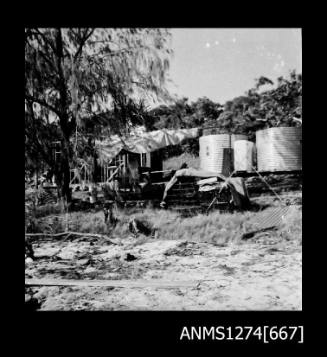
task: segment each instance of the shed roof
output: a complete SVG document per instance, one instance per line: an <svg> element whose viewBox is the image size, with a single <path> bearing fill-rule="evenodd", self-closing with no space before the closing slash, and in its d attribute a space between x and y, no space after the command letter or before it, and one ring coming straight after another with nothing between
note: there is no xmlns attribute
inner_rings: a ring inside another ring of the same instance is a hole
<svg viewBox="0 0 327 357"><path fill-rule="evenodd" d="M198 137L199 133L199 128L193 128L191 129L183 129L171 130L165 129L149 132L145 132L138 135L132 135L128 137L120 137L116 135L111 136L104 140L97 140L95 142L100 161L110 161L124 149L124 150L135 153L146 153L154 151L167 146L180 144L184 140Z"/></svg>

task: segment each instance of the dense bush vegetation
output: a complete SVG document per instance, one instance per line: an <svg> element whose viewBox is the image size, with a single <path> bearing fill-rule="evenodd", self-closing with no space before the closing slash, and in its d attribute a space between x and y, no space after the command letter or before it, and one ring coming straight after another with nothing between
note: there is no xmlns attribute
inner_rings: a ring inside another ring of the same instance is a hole
<svg viewBox="0 0 327 357"><path fill-rule="evenodd" d="M302 75L292 71L288 79L281 77L277 79L277 85L273 87L274 83L269 79L265 77L257 78L254 88L250 89L246 94L228 101L223 105L216 103L205 97L191 103L188 102L186 97L169 106L161 106L152 110L149 114L152 118L148 123L148 129L152 130L166 128L176 129L179 128L189 128L198 127L205 128L206 133L232 133L247 134L250 140L254 138L257 130L271 127L286 126L297 126L302 124ZM179 155L185 152L198 155L198 139L193 139L182 145L168 148L165 151L167 157Z"/></svg>

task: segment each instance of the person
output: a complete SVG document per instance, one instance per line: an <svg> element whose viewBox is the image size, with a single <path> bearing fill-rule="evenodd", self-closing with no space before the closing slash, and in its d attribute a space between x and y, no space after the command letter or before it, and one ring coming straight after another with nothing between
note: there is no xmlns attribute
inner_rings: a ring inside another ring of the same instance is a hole
<svg viewBox="0 0 327 357"><path fill-rule="evenodd" d="M113 226L114 228L119 220L114 216L112 204L106 203L105 203L103 207L104 217L104 222Z"/></svg>

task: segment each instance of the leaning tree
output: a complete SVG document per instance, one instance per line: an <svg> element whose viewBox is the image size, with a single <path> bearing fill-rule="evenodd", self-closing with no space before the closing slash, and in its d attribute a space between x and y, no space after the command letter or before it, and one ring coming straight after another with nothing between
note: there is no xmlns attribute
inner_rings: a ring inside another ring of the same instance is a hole
<svg viewBox="0 0 327 357"><path fill-rule="evenodd" d="M135 111L140 100L149 99L158 99L169 100L169 95L165 87L171 52L169 31L164 29L98 29L82 28L76 29L48 28L44 29L28 28L25 32L25 110L26 146L32 145L26 152L34 153L36 158L40 157L51 165L49 142L49 132L55 133L53 139L61 142L60 163L54 167L56 180L61 196L71 201L69 188L70 168L75 152L73 139L83 127L85 120L109 112L113 114L106 123L118 133L122 133L132 125Z"/></svg>

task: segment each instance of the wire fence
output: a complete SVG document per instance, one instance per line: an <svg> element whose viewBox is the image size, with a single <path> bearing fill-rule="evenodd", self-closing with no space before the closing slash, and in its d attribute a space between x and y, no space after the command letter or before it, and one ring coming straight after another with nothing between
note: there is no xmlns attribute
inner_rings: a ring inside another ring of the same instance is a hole
<svg viewBox="0 0 327 357"><path fill-rule="evenodd" d="M278 207L268 211L268 212L264 211L257 213L253 221L249 223L255 226L255 228L259 230L268 228L281 226L284 223L291 206L286 206L282 207Z"/></svg>

